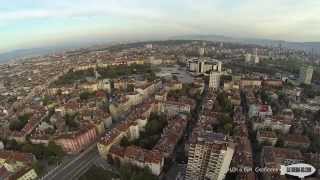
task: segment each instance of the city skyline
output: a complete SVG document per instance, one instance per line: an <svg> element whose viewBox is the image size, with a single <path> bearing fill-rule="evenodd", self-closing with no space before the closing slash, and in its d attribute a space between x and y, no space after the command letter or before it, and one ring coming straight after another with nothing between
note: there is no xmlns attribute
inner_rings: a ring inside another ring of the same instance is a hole
<svg viewBox="0 0 320 180"><path fill-rule="evenodd" d="M0 63L0 139L0 179L87 180L99 180L112 179L126 180L140 179L157 180L161 179L176 180L221 180L226 179L249 180L290 179L276 167L299 168L311 168L316 170L303 175L312 175L312 179L319 179L320 159L320 88L320 57L300 50L226 42L215 42L204 40L165 40L155 41L120 43L108 46L98 46L60 52L42 56L26 57L20 60Z"/></svg>
<svg viewBox="0 0 320 180"><path fill-rule="evenodd" d="M75 42L97 41L102 39L106 41L120 40L155 39L167 38L171 36L190 34L216 34L228 36L276 39L291 41L319 41L320 34L318 30L320 26L320 19L318 9L320 2L309 0L302 1L292 0L270 0L266 2L247 0L224 1L220 0L208 0L196 1L192 0L182 1L182 0L154 2L144 1L115 0L107 1L96 0L90 1L78 0L64 1L58 0L54 2L46 0L40 1L23 0L19 1L15 0L8 2L2 2L0 9L0 38L2 42L0 46L0 53L21 48L28 48Z"/></svg>

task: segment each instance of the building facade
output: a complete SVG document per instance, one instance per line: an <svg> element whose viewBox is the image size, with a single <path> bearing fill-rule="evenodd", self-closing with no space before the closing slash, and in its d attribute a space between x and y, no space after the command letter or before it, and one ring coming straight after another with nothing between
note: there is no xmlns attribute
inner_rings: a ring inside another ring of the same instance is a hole
<svg viewBox="0 0 320 180"><path fill-rule="evenodd" d="M224 179L227 172L228 172L229 168L234 152L234 144L227 141L225 136L222 134L208 133L200 136L196 138L193 138L189 147L188 157L188 161L185 179L188 180L202 180L206 179L213 180L220 180Z"/></svg>
<svg viewBox="0 0 320 180"><path fill-rule="evenodd" d="M86 147L97 138L97 130L95 126L91 125L87 127L78 131L79 132L68 134L62 135L59 137L55 139L56 144L60 145L65 152L70 154L77 153L84 149Z"/></svg>
<svg viewBox="0 0 320 180"><path fill-rule="evenodd" d="M302 84L311 84L313 73L313 67L311 66L307 66L309 67L302 67L300 68L299 81Z"/></svg>
<svg viewBox="0 0 320 180"><path fill-rule="evenodd" d="M213 70L210 74L209 81L209 88L216 89L218 89L220 86L220 80L221 74L219 72L215 72Z"/></svg>

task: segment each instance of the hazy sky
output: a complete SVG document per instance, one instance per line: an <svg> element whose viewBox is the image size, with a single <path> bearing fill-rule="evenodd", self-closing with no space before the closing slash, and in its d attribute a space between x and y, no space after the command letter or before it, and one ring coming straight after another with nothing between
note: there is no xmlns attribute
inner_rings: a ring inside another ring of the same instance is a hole
<svg viewBox="0 0 320 180"><path fill-rule="evenodd" d="M81 40L100 39L134 39L142 37L153 38L169 37L173 35L190 34L213 34L240 37L254 37L295 41L320 41L320 0L0 0L0 52L21 48L37 47Z"/></svg>

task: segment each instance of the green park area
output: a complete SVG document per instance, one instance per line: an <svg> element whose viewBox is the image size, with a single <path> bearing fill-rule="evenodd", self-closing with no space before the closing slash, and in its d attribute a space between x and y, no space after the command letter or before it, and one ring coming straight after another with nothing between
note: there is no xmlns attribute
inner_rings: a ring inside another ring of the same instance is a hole
<svg viewBox="0 0 320 180"><path fill-rule="evenodd" d="M98 67L97 70L100 79L104 79L106 78L110 79L123 77L127 77L133 75L144 75L145 79L150 80L154 80L156 77L155 72L159 71L159 69L151 66L150 64L134 64L129 66L125 65L114 66L104 67ZM71 70L57 80L51 84L51 86L58 87L72 84L76 82L86 82L88 78L95 78L95 73L93 68L90 68L86 70L81 70L75 71Z"/></svg>
<svg viewBox="0 0 320 180"><path fill-rule="evenodd" d="M167 119L165 115L163 115L151 114L150 118L148 122L145 127L145 131L144 131L140 133L140 137L138 139L131 141L129 141L126 137L122 139L120 145L124 147L130 146L131 145L135 145L141 147L145 149L152 149L157 142L158 142L161 137L161 134L163 130L167 125Z"/></svg>
<svg viewBox="0 0 320 180"><path fill-rule="evenodd" d="M22 130L25 125L26 125L31 116L31 114L25 114L18 116L18 118L17 119L10 122L9 129L12 131L18 131Z"/></svg>
<svg viewBox="0 0 320 180"><path fill-rule="evenodd" d="M11 150L34 154L37 160L32 165L38 174L42 174L46 165L55 165L62 159L65 154L62 148L53 141L50 141L47 146L46 146L42 144L32 144L32 143L28 141L24 143L20 144L19 144L14 140L3 140L4 143L7 150Z"/></svg>
<svg viewBox="0 0 320 180"><path fill-rule="evenodd" d="M232 115L233 117L233 107L228 97L225 93L222 92L217 95L217 100L213 106L213 107L215 111L220 113L218 116L218 124L211 125L213 126L213 131L216 132L221 132L227 134L231 134L235 132L235 128L234 130Z"/></svg>
<svg viewBox="0 0 320 180"><path fill-rule="evenodd" d="M78 179L81 180L110 180L114 179L127 180L157 180L158 178L151 173L150 169L146 168L142 169L128 164L124 164L119 168L118 172L103 169L103 168L95 166L93 166L83 175Z"/></svg>

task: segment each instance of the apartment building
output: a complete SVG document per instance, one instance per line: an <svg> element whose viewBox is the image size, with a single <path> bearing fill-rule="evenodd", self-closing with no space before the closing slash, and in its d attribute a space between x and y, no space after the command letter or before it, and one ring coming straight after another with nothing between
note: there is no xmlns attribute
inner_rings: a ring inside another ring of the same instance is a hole
<svg viewBox="0 0 320 180"><path fill-rule="evenodd" d="M209 132L211 133L202 133L201 135L192 137L189 149L188 156L188 162L185 180L202 180L206 179L215 180L220 180L224 179L227 172L228 172L229 168L235 149L235 145L227 140L226 136L222 134Z"/></svg>
<svg viewBox="0 0 320 180"><path fill-rule="evenodd" d="M97 130L95 126L91 124L87 124L89 125L85 125L75 132L70 132L66 134L63 134L59 136L55 139L56 144L60 145L63 149L66 152L70 154L78 153L79 152L90 145L90 143L94 141L97 137Z"/></svg>

